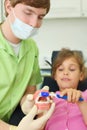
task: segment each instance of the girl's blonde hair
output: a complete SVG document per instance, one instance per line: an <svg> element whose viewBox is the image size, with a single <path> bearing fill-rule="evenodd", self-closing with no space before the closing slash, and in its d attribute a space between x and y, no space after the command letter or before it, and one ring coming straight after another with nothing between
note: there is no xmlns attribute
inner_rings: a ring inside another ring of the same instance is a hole
<svg viewBox="0 0 87 130"><path fill-rule="evenodd" d="M58 54L53 63L52 68L52 77L54 78L57 68L63 63L63 61L67 59L72 57L75 58L79 66L80 71L83 73L83 81L87 76L87 70L85 66L85 62L82 52L76 50L72 50L65 48L61 49L61 50Z"/></svg>

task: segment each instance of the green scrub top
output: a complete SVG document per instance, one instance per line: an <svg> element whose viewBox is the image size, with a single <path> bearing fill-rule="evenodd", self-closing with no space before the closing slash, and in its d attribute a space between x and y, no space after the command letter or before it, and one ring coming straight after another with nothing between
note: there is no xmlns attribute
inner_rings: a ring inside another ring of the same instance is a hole
<svg viewBox="0 0 87 130"><path fill-rule="evenodd" d="M39 67L38 62L38 49L35 42L32 39L24 40L21 42L20 52L19 50L19 54L17 57L9 43L8 42L3 36L1 32L0 33L0 119L4 120L4 121L8 122L9 119L15 108L19 102L25 91L27 86L30 86L35 85L41 82L41 76Z"/></svg>

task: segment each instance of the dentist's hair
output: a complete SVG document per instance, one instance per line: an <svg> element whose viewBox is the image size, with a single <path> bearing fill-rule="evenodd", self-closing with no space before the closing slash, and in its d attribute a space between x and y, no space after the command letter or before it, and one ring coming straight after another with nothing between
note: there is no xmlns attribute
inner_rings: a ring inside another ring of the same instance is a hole
<svg viewBox="0 0 87 130"><path fill-rule="evenodd" d="M16 5L20 3L31 6L37 8L42 8L46 9L46 13L48 13L50 9L50 0L9 0L9 1L11 4L11 6L15 7ZM8 15L6 11L6 17ZM4 1L6 2L7 0ZM5 4L4 3L4 5L5 5ZM6 10L6 9L5 8L5 10Z"/></svg>

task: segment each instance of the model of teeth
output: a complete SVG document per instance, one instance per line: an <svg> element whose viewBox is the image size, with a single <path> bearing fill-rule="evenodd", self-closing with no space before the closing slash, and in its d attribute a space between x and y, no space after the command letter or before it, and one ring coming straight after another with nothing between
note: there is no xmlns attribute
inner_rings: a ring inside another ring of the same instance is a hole
<svg viewBox="0 0 87 130"><path fill-rule="evenodd" d="M38 109L44 111L49 109L51 104L51 98L49 94L48 90L43 89L36 91L36 93L34 95L35 104L37 105Z"/></svg>

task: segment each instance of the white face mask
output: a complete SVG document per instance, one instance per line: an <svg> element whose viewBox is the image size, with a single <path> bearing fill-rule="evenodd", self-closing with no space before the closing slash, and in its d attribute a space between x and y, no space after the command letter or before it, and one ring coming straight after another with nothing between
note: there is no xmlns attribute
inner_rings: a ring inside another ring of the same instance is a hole
<svg viewBox="0 0 87 130"><path fill-rule="evenodd" d="M34 35L38 32L38 28L35 28L23 22L15 16L14 12L13 12L15 19L14 23L11 23L10 21L12 31L17 38L22 39L26 39Z"/></svg>

